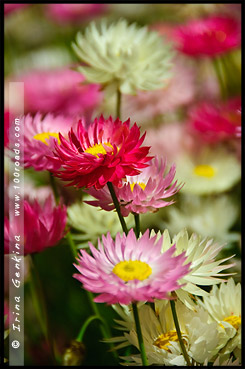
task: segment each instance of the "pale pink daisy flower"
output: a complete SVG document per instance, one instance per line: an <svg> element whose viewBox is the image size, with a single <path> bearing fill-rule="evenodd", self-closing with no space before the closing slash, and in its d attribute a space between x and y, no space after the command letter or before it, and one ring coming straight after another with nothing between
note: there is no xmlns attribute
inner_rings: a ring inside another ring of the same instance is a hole
<svg viewBox="0 0 245 369"><path fill-rule="evenodd" d="M37 171L47 170L51 171L59 169L60 165L58 162L50 160L49 156L53 156L54 145L56 141L59 146L60 141L59 138L59 131L65 136L69 135L68 132L75 124L72 118L66 118L63 116L55 116L51 114L47 114L43 119L40 113L38 113L33 117L29 114L21 118L20 119L20 125L24 127L24 168L33 167Z"/></svg>
<svg viewBox="0 0 245 369"><path fill-rule="evenodd" d="M195 83L196 73L195 66L188 63L178 57L174 61L172 72L172 77L164 88L152 91L141 91L135 96L124 95L122 103L122 117L130 116L134 120L146 123L160 115L173 111L181 106L185 106L193 101L197 89Z"/></svg>
<svg viewBox="0 0 245 369"><path fill-rule="evenodd" d="M156 155L163 158L167 157L169 162L174 162L187 151L192 151L194 146L194 140L192 136L188 130L185 122L175 122L171 123L162 124L155 128L149 128L147 131L147 135L145 140L147 145L151 146L151 154Z"/></svg>
<svg viewBox="0 0 245 369"><path fill-rule="evenodd" d="M121 213L125 217L132 213L140 214L148 212L156 212L160 208L171 205L175 202L172 200L164 201L178 192L182 186L177 184L177 181L173 182L175 174L175 165L172 165L169 171L165 174L167 163L155 157L149 164L148 168L144 168L140 174L135 176L126 176L126 180L121 188L116 187L115 192L120 205ZM105 187L100 190L90 188L87 192L98 200L92 201L84 201L87 203L94 206L99 206L103 209L108 211L114 209L115 207L108 188Z"/></svg>
<svg viewBox="0 0 245 369"><path fill-rule="evenodd" d="M8 217L5 217L4 222L4 253L9 255L9 241L14 241L16 235L21 235L20 239L24 242L24 255L40 252L48 247L55 246L64 236L67 217L67 211L65 206L60 204L61 205L56 206L52 197L50 195L42 206L36 199L32 202L25 200L22 201L21 206L23 208L24 216L24 234L21 233L22 228L18 217L16 217L13 223L10 223Z"/></svg>
<svg viewBox="0 0 245 369"><path fill-rule="evenodd" d="M138 301L148 301L153 302L154 298L165 299L170 299L169 292L173 291L181 287L177 281L189 272L189 264L184 264L186 260L184 253L174 257L175 245L164 253L161 253L162 241L162 237L158 242L156 236L150 237L148 229L138 240L136 237L132 228L128 235L117 233L115 241L112 238L109 232L106 237L102 234L102 244L98 238L98 251L90 242L89 244L92 256L88 254L85 250L80 250L81 255L77 259L79 264L73 264L80 273L73 276L80 281L85 289L98 294L101 294L94 299L95 302L104 302L110 304L120 303L125 305Z"/></svg>

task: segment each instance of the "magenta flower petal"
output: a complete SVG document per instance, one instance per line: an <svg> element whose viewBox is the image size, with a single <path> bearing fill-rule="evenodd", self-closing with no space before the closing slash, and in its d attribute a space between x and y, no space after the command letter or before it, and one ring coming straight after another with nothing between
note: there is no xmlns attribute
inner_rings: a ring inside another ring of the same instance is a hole
<svg viewBox="0 0 245 369"><path fill-rule="evenodd" d="M191 20L186 25L177 26L173 34L177 44L177 48L182 52L193 57L201 57L205 56L212 57L219 55L240 46L241 40L241 24L234 18L223 16L211 16L205 19Z"/></svg>
<svg viewBox="0 0 245 369"><path fill-rule="evenodd" d="M165 252L161 254L162 240L162 236L158 242L156 236L150 238L148 229L138 240L131 228L128 235L118 233L114 242L109 232L106 237L102 236L102 243L99 241L97 250L91 243L90 248L92 255L90 255L84 250L80 251L81 255L77 258L78 264L74 264L79 273L74 274L74 278L78 279L83 285L85 289L99 294L94 301L112 304L118 303L123 304L129 304L134 301L153 301L154 298L165 299L169 298L168 293L180 288L178 281L188 273L190 264L185 264L186 259L183 253L177 256L173 256L175 251L175 245Z"/></svg>
<svg viewBox="0 0 245 369"><path fill-rule="evenodd" d="M52 196L49 196L42 206L36 200L31 203L26 200L20 205L24 207L24 234L21 234L21 239L24 240L24 255L43 251L47 247L55 246L64 236L67 217L66 207L63 205L55 206ZM4 223L4 253L9 254L9 240L14 241L14 236L21 233L20 230L20 224L17 217L14 223L9 224L9 219L5 216Z"/></svg>
<svg viewBox="0 0 245 369"><path fill-rule="evenodd" d="M232 139L236 137L240 137L241 131L241 97L237 97L231 99L226 102L214 103L204 101L200 103L191 109L189 113L190 119L189 128L193 133L198 134L199 138L208 143L215 144L218 142L224 141Z"/></svg>
<svg viewBox="0 0 245 369"><path fill-rule="evenodd" d="M92 115L95 109L102 100L103 93L99 91L99 84L84 84L85 77L80 73L72 69L75 66L69 65L71 66L50 70L31 71L22 75L13 76L11 80L24 82L25 113L35 113L39 112L43 114L52 113L59 115L72 116L82 116L86 118L86 121L90 121ZM59 4L52 4L57 5L62 6Z"/></svg>

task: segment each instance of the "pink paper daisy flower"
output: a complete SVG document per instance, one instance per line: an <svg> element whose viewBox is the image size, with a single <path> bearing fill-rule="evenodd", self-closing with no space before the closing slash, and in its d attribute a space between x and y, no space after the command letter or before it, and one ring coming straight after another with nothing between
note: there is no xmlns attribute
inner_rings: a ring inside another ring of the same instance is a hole
<svg viewBox="0 0 245 369"><path fill-rule="evenodd" d="M59 22L79 22L85 18L92 17L103 12L105 10L106 4L81 4L77 3L79 4L50 4L46 5L47 7L47 13L55 20Z"/></svg>
<svg viewBox="0 0 245 369"><path fill-rule="evenodd" d="M192 132L200 134L198 135L203 141L214 144L218 142L227 140L232 139L235 137L241 137L241 98L239 97L237 98L233 98L227 102L223 103L202 102L190 110L189 115L190 119L189 124L189 128Z"/></svg>
<svg viewBox="0 0 245 369"><path fill-rule="evenodd" d="M85 80L84 76L80 73L67 67L54 70L50 70L32 71L14 78L14 80L24 82L25 112L32 113L40 112L43 113L52 113L70 116L76 116L78 115L86 117L87 120L90 120L93 113L102 100L103 95L99 90L99 85L95 84L82 84Z"/></svg>
<svg viewBox="0 0 245 369"><path fill-rule="evenodd" d="M172 184L175 174L175 165L172 165L168 173L164 175L166 168L166 161L164 162L155 157L147 168L144 168L140 174L136 176L127 176L123 186L120 188L115 188L115 192L120 205L121 212L123 216L127 216L131 213L137 213L137 214L149 212L155 212L160 208L173 204L174 200L165 201L163 200L172 196L178 192L182 186L177 184L177 180ZM105 210L113 210L115 207L108 188L104 187L103 189L99 190L91 188L87 192L98 200L96 201L84 201L87 203L94 206L99 206Z"/></svg>
<svg viewBox="0 0 245 369"><path fill-rule="evenodd" d="M29 4L15 4L9 3L11 4L4 4L4 13L5 15L13 12L17 10L25 7L31 5Z"/></svg>
<svg viewBox="0 0 245 369"><path fill-rule="evenodd" d="M57 161L53 161L49 159L48 155L53 155L54 145L55 141L59 145L60 142L59 137L59 132L63 132L63 135L67 135L72 125L74 125L74 121L70 118L66 118L63 116L53 116L52 114L48 114L42 119L41 113L37 113L33 118L30 114L20 119L20 125L24 126L24 168L33 167L37 171L47 170L51 171L59 169L60 165Z"/></svg>
<svg viewBox="0 0 245 369"><path fill-rule="evenodd" d="M193 57L201 57L205 56L212 57L219 55L240 46L241 40L241 25L236 19L225 16L211 16L205 19L191 20L187 24L176 27L174 33L173 33L177 44L177 48L182 52Z"/></svg>
<svg viewBox="0 0 245 369"><path fill-rule="evenodd" d="M124 122L120 121L118 118L114 121L110 116L107 120L102 116L98 119L96 118L86 131L83 121L79 121L76 135L72 128L69 134L69 140L67 140L60 134L60 145L55 143L55 157L53 160L62 165L63 171L57 171L55 175L65 181L70 181L69 185L73 185L77 187L84 187L88 188L93 186L97 189L103 188L109 181L118 186L122 184L122 179L129 175L135 175L139 174L141 169L148 165L144 164L152 158L147 156L150 147L140 147L145 137L145 133L140 139L140 130L136 123L130 128L130 119Z"/></svg>
<svg viewBox="0 0 245 369"><path fill-rule="evenodd" d="M179 288L178 280L188 273L189 268L189 264L184 265L186 259L183 253L176 257L173 256L175 249L175 245L164 253L161 253L162 241L162 237L158 242L156 236L150 238L148 229L138 240L136 236L131 228L128 235L118 233L114 242L109 232L106 237L102 236L102 243L98 239L98 250L89 242L92 256L88 254L85 250L80 250L81 254L78 259L79 265L74 264L80 274L74 274L74 277L83 283L84 288L92 292L101 294L94 299L95 302L105 302L109 304L129 304L136 301L149 301L153 302L153 298L165 299L169 298L168 293Z"/></svg>
<svg viewBox="0 0 245 369"><path fill-rule="evenodd" d="M5 217L4 224L4 253L9 254L9 242L10 240L14 242L15 236L21 234L21 241L24 240L24 255L40 252L49 247L54 246L64 237L67 215L66 207L63 205L55 206L52 196L49 196L42 206L35 199L32 203L24 199L22 204L24 213L24 234L21 233L19 219L17 216L14 222L10 224L8 217Z"/></svg>

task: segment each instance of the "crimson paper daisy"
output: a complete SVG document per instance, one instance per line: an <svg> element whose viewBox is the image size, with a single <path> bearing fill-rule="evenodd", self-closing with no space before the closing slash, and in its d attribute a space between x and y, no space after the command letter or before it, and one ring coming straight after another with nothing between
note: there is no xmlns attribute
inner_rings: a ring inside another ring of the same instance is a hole
<svg viewBox="0 0 245 369"><path fill-rule="evenodd" d="M98 239L98 251L90 242L89 244L93 256L89 255L85 250L81 250L81 256L77 258L79 265L74 264L80 274L74 274L75 278L82 282L85 289L101 294L94 299L95 302L105 302L109 304L127 304L138 301L149 301L153 302L153 298L165 299L169 298L168 293L179 288L178 280L188 273L190 263L183 265L186 260L184 253L174 257L175 245L163 254L161 253L162 237L158 242L156 236L150 237L148 229L138 240L136 237L132 228L128 235L117 233L115 242L108 231L107 237L102 236L102 243Z"/></svg>
<svg viewBox="0 0 245 369"><path fill-rule="evenodd" d="M148 168L144 168L140 174L136 176L127 176L126 181L123 186L119 188L115 188L115 192L120 205L121 214L124 216L128 216L130 212L138 214L149 212L155 212L160 208L173 204L174 200L164 201L178 192L182 186L177 184L177 181L173 182L175 174L175 165L172 165L169 171L164 175L166 168L166 161L164 162L156 157L149 164ZM86 203L95 206L99 206L105 210L109 211L115 208L113 201L108 188L104 187L103 189L99 190L92 188L87 191L87 192L98 200L92 201L86 201Z"/></svg>
<svg viewBox="0 0 245 369"><path fill-rule="evenodd" d="M130 128L130 119L124 122L118 118L114 121L110 116L107 120L102 116L98 119L96 118L86 131L83 120L78 121L77 136L72 129L69 133L69 139L67 140L60 134L60 145L55 143L55 157L52 159L62 166L63 170L57 171L55 175L65 181L70 181L69 185L73 185L77 187L84 187L88 188L93 186L98 189L103 188L109 181L119 187L122 183L122 179L129 175L135 175L139 174L141 169L148 165L144 164L152 158L147 156L150 147L140 147L145 137L144 133L140 139L140 130L136 123Z"/></svg>

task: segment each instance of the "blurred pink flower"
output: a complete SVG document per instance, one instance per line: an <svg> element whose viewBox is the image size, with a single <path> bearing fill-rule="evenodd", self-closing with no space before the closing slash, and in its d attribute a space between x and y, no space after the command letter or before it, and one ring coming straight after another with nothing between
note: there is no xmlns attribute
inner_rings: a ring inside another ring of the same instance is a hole
<svg viewBox="0 0 245 369"><path fill-rule="evenodd" d="M175 162L177 158L181 156L186 150L191 151L194 145L194 141L193 138L187 130L185 122L177 122L175 123L169 123L163 124L156 128L151 128L147 130L147 134L145 140L147 145L151 146L150 154L156 155L163 158L167 158L168 162Z"/></svg>
<svg viewBox="0 0 245 369"><path fill-rule="evenodd" d="M10 126L9 117L9 111L4 111L4 147L8 147L9 141L9 124Z"/></svg>
<svg viewBox="0 0 245 369"><path fill-rule="evenodd" d="M97 117L87 130L82 120L78 121L77 136L71 128L69 135L68 141L60 134L60 146L56 141L53 161L57 166L61 165L63 169L53 174L65 181L70 181L69 186L84 187L88 188L94 186L98 189L104 187L109 181L117 186L122 185L122 179L129 175L135 175L139 174L141 169L147 166L146 162L152 159L147 156L150 147L141 147L145 137L144 133L140 139L140 130L136 123L130 128L130 119L124 122L118 119L114 120L110 117L106 120L102 115L98 120Z"/></svg>
<svg viewBox="0 0 245 369"><path fill-rule="evenodd" d="M36 113L34 112L64 114L62 115L73 116L82 115L89 121L95 109L102 100L102 94L99 90L99 85L93 84L82 84L86 78L80 73L68 68L62 68L62 69L43 71L32 71L25 75L14 77L14 80L24 82L25 112L28 113Z"/></svg>
<svg viewBox="0 0 245 369"><path fill-rule="evenodd" d="M186 60L182 60L178 56L173 63L172 73L173 75L168 84L165 88L159 90L149 91L141 91L135 96L124 95L122 105L122 115L124 119L131 117L134 121L145 122L151 120L157 116L169 112L173 111L179 107L187 105L194 99L196 91L195 81L196 75L196 71L191 64L188 64Z"/></svg>
<svg viewBox="0 0 245 369"><path fill-rule="evenodd" d="M173 291L180 288L178 280L188 273L189 268L189 264L184 265L186 259L183 253L174 257L175 245L165 252L161 253L163 239L163 235L157 242L157 235L149 237L149 229L137 240L132 228L128 235L117 233L115 241L112 238L109 232L106 237L102 234L102 243L98 239L98 251L90 242L89 244L92 256L84 250L80 250L81 254L77 259L79 264L73 264L80 273L73 276L80 281L85 289L98 294L101 294L94 299L95 302L104 302L110 304L120 303L121 304L129 304L136 301L148 301L153 302L154 298L163 299L169 299L168 292Z"/></svg>
<svg viewBox="0 0 245 369"><path fill-rule="evenodd" d="M183 25L177 26L173 32L173 35L176 41L176 45L177 49L185 54L195 57L202 57L206 56L210 57L214 57L240 46L241 40L241 24L237 19L225 16L212 16L202 19L192 20Z"/></svg>
<svg viewBox="0 0 245 369"><path fill-rule="evenodd" d="M232 139L241 136L241 97L237 97L225 102L215 102L217 103L203 101L191 108L189 112L189 120L188 127L194 134L198 134L198 137L205 142L210 143L216 144L218 142Z"/></svg>
<svg viewBox="0 0 245 369"><path fill-rule="evenodd" d="M24 125L24 146L23 150L24 154L24 168L33 167L37 171L47 170L51 171L56 170L60 167L59 163L49 159L48 155L53 156L54 145L55 141L59 141L58 133L61 132L66 136L71 127L75 125L75 121L71 118L66 118L63 116L55 116L51 114L47 114L43 119L40 113L38 113L33 117L29 114L21 118L20 119L20 126Z"/></svg>
<svg viewBox="0 0 245 369"><path fill-rule="evenodd" d="M19 8L23 8L31 4L15 4L9 3L11 4L4 4L4 13L5 15L13 12L16 10L21 9Z"/></svg>
<svg viewBox="0 0 245 369"><path fill-rule="evenodd" d="M87 4L77 3L75 4L47 4L47 14L51 16L55 21L62 22L78 22L82 20L90 17L94 17L95 15L103 13L106 8L106 4Z"/></svg>
<svg viewBox="0 0 245 369"><path fill-rule="evenodd" d="M31 202L25 200L19 205L23 207L24 217L24 234L21 234L19 217L16 217L14 222L10 224L8 217L5 217L4 222L4 253L9 255L9 240L15 242L15 236L20 234L20 238L24 243L24 255L40 252L49 247L54 246L64 237L67 215L66 207L62 205L55 206L53 198L50 196L41 207L37 200Z"/></svg>
<svg viewBox="0 0 245 369"><path fill-rule="evenodd" d="M115 192L120 205L121 212L124 217L128 216L130 212L139 214L149 212L155 212L160 208L173 204L174 200L165 201L163 200L169 198L175 194L180 190L181 186L177 184L177 180L172 184L175 174L175 164L170 168L169 172L164 175L166 168L166 160L164 163L156 157L149 164L148 168L144 168L140 174L136 176L127 176L123 186L119 188L115 187ZM98 200L94 201L84 201L87 203L94 206L99 206L103 209L109 211L114 209L115 207L109 191L107 187L105 187L99 191L91 187L87 192Z"/></svg>

